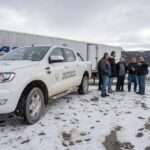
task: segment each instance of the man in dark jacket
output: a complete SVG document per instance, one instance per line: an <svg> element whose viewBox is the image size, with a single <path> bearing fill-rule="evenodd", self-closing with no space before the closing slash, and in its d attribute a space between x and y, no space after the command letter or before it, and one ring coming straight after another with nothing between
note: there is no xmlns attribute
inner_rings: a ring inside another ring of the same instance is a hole
<svg viewBox="0 0 150 150"><path fill-rule="evenodd" d="M116 77L117 72L116 71L116 65L115 58L116 54L114 50L113 52L112 50L111 55L109 58L109 62L111 66L111 75L109 79L108 92L110 93L114 92L112 90L113 78Z"/></svg>
<svg viewBox="0 0 150 150"><path fill-rule="evenodd" d="M133 82L134 86L134 92L136 92L137 88L137 65L136 58L134 57L130 59L132 60L131 61L128 65L128 90L130 93L131 89L131 85Z"/></svg>
<svg viewBox="0 0 150 150"><path fill-rule="evenodd" d="M102 84L101 96L104 97L109 96L107 93L107 89L109 81L109 78L111 74L111 68L110 64L108 60L109 56L108 53L105 53L103 59L101 60L100 67L101 72Z"/></svg>
<svg viewBox="0 0 150 150"><path fill-rule="evenodd" d="M145 95L145 78L148 73L148 66L145 62L143 57L139 57L139 60L137 66L137 76L139 88L139 92L138 90L137 94L144 95Z"/></svg>
<svg viewBox="0 0 150 150"><path fill-rule="evenodd" d="M98 85L98 90L101 90L102 88L102 80L101 69L100 64L101 66L101 62L103 58L101 59L100 59L97 65L98 77L99 82Z"/></svg>
<svg viewBox="0 0 150 150"><path fill-rule="evenodd" d="M124 91L124 82L127 69L125 61L126 60L122 57L121 57L119 62L117 64L117 78L116 91Z"/></svg>

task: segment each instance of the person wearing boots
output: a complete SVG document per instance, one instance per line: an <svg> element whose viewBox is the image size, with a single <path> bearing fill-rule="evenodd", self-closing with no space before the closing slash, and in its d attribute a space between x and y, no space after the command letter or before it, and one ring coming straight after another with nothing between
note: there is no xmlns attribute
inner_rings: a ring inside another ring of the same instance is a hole
<svg viewBox="0 0 150 150"><path fill-rule="evenodd" d="M128 65L128 90L130 93L131 90L131 86L133 82L134 85L134 92L136 92L137 88L137 62L135 57L133 57Z"/></svg>
<svg viewBox="0 0 150 150"><path fill-rule="evenodd" d="M110 93L112 93L113 92L112 87L114 76L115 78L117 73L116 70L116 64L115 60L116 54L114 50L113 52L112 50L111 55L108 60L109 60L109 62L111 66L111 76L109 78L108 91Z"/></svg>
<svg viewBox="0 0 150 150"><path fill-rule="evenodd" d="M138 81L139 91L138 90L137 94L144 95L145 95L145 80L146 76L148 73L148 66L145 62L144 58L141 56L140 58L139 56L139 60L137 66L137 77Z"/></svg>
<svg viewBox="0 0 150 150"><path fill-rule="evenodd" d="M101 60L100 67L101 72L102 84L101 96L104 97L109 96L107 93L108 84L109 82L109 78L111 75L111 66L108 60L109 56L108 53L105 53L103 59Z"/></svg>
<svg viewBox="0 0 150 150"><path fill-rule="evenodd" d="M101 68L100 64L101 66L101 62L103 58L101 58L98 63L97 65L98 77L98 82L99 80L98 85L98 90L100 91L102 88L102 79Z"/></svg>

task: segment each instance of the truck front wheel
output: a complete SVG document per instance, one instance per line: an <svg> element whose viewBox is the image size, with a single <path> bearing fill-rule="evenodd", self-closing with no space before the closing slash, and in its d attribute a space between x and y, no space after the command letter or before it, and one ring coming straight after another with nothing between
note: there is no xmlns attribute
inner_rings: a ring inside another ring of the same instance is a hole
<svg viewBox="0 0 150 150"><path fill-rule="evenodd" d="M78 89L79 94L87 94L88 93L89 85L89 79L87 75L84 75L81 83L79 87L79 91Z"/></svg>
<svg viewBox="0 0 150 150"><path fill-rule="evenodd" d="M32 87L28 92L24 92L27 94L23 96L23 98L22 102L24 103L23 106L23 116L25 120L28 124L33 124L39 120L42 115L44 107L44 94L41 88L37 87Z"/></svg>

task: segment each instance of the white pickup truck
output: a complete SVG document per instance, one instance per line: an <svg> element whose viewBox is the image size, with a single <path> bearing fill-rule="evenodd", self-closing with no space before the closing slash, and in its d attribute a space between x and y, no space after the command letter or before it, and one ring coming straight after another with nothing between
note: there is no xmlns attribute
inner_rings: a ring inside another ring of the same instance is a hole
<svg viewBox="0 0 150 150"><path fill-rule="evenodd" d="M3 56L0 60L0 114L15 112L19 115L23 117L28 124L32 124L39 120L42 115L44 109L48 102L49 97L52 98L61 96L72 91L73 90L78 89L79 94L86 94L88 91L88 82L91 75L91 63L85 62L78 52L72 49L66 47L56 46L39 46L37 47L30 47L18 48L14 50Z"/></svg>

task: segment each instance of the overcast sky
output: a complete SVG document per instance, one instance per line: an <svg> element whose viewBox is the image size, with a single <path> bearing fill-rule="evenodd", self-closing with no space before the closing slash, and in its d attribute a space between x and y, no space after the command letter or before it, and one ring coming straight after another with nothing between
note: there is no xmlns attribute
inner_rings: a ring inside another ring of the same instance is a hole
<svg viewBox="0 0 150 150"><path fill-rule="evenodd" d="M23 32L39 34L58 37L62 37L72 39L84 41L94 42L108 44L118 45L123 46L123 48L127 50L134 49L150 49L150 0L0 0L0 28L2 29L19 31Z"/></svg>

